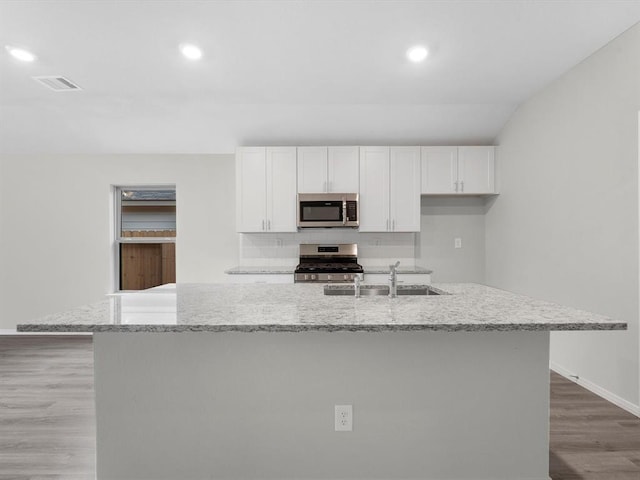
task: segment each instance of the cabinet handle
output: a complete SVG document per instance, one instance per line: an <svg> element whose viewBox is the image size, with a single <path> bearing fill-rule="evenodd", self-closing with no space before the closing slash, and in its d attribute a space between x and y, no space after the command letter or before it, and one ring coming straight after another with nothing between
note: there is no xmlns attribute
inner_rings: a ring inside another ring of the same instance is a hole
<svg viewBox="0 0 640 480"><path fill-rule="evenodd" d="M396 219L392 220L392 226L391 230L394 231L395 231L395 220Z"/></svg>
<svg viewBox="0 0 640 480"><path fill-rule="evenodd" d="M267 220L267 230L270 231L271 229L271 221L269 220Z"/></svg>
<svg viewBox="0 0 640 480"><path fill-rule="evenodd" d="M454 186L455 192L458 192L458 181L456 181L455 183L454 181Z"/></svg>
<svg viewBox="0 0 640 480"><path fill-rule="evenodd" d="M464 192L464 181L462 181L460 182L461 186L461 192Z"/></svg>
<svg viewBox="0 0 640 480"><path fill-rule="evenodd" d="M264 231L265 229L265 222L266 221L262 220L262 225L261 230Z"/></svg>

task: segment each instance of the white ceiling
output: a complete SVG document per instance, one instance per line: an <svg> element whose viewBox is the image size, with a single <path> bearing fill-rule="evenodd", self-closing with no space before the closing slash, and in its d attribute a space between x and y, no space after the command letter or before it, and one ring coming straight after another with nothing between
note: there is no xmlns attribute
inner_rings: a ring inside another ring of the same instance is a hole
<svg viewBox="0 0 640 480"><path fill-rule="evenodd" d="M0 0L0 153L229 153L239 144L455 144L490 143L520 103L640 20L640 0L366 1L270 1L116 1ZM39 75L63 75L83 87L79 92L53 92L30 78ZM3 48L7 44L26 46L38 55L38 61L27 65L11 58ZM420 42L428 47L431 55L423 65L409 64L404 55L407 48ZM196 64L180 56L178 45L186 40L200 44L205 56Z"/></svg>

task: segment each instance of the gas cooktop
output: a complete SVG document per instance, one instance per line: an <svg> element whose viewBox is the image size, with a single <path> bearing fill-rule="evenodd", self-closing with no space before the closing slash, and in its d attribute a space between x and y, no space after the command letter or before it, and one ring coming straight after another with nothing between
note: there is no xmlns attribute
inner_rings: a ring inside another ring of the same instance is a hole
<svg viewBox="0 0 640 480"><path fill-rule="evenodd" d="M300 262L294 272L294 282L353 282L356 275L363 272L362 266L357 263L357 244L338 244L334 245L318 244L300 244Z"/></svg>

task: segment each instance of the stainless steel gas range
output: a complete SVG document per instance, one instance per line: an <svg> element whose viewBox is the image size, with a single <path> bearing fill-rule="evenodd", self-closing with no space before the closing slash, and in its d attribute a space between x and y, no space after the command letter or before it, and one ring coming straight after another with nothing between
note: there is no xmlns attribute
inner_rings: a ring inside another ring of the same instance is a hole
<svg viewBox="0 0 640 480"><path fill-rule="evenodd" d="M356 275L363 273L363 267L357 263L357 244L301 244L299 263L294 272L294 282L319 282L323 283L342 282L353 282Z"/></svg>

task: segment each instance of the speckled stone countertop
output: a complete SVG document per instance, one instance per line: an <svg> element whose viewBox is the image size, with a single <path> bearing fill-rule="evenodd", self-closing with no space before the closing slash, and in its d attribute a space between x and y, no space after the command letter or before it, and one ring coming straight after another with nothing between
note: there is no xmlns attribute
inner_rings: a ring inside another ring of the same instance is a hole
<svg viewBox="0 0 640 480"><path fill-rule="evenodd" d="M417 266L404 266L400 265L397 269L397 274L430 274L434 272L432 270ZM369 267L363 267L365 275L368 274L389 274L389 266L371 266Z"/></svg>
<svg viewBox="0 0 640 480"><path fill-rule="evenodd" d="M225 274L235 275L254 274L293 274L296 267L294 266L237 266L230 269L224 271Z"/></svg>
<svg viewBox="0 0 640 480"><path fill-rule="evenodd" d="M76 332L182 332L186 331L243 332L361 331L366 332L424 330L443 331L538 331L561 330L624 330L627 324L606 317L476 284L434 284L436 288L450 294L435 296L405 296L392 299L385 296L376 297L324 296L322 284L262 284L240 285L212 284L177 284L135 293L115 295L101 302L18 325L17 331Z"/></svg>
<svg viewBox="0 0 640 480"><path fill-rule="evenodd" d="M296 267L294 266L289 267L285 266L237 266L225 271L226 274L234 275L251 274L293 274ZM430 274L434 271L418 266L401 266L397 270L397 274ZM389 268L384 266L374 266L370 267L364 266L363 268L365 274L389 274Z"/></svg>

